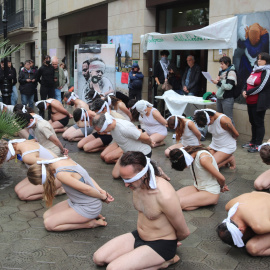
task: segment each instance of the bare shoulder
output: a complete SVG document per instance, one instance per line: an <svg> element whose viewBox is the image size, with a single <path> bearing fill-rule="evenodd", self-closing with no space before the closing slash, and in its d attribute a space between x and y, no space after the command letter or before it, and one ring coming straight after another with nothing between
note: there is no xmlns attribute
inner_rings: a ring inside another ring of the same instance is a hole
<svg viewBox="0 0 270 270"><path fill-rule="evenodd" d="M54 107L58 107L60 104L62 107L62 103L59 101L55 99L54 98L52 102L51 103L51 105Z"/></svg>
<svg viewBox="0 0 270 270"><path fill-rule="evenodd" d="M220 120L221 124L231 123L231 119L225 115L223 115Z"/></svg>
<svg viewBox="0 0 270 270"><path fill-rule="evenodd" d="M156 177L157 184L159 191L159 195L157 196L158 202L162 204L167 201L172 199L175 195L177 197L176 191L175 190L171 184L166 180L160 177Z"/></svg>

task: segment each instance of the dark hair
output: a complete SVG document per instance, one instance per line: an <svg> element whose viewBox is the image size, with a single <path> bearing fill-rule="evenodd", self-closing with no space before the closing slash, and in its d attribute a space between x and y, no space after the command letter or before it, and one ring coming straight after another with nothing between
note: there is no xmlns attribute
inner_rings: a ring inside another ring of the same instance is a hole
<svg viewBox="0 0 270 270"><path fill-rule="evenodd" d="M100 98L95 100L94 101L91 105L91 109L92 111L96 111L100 110L103 105L105 102L106 101Z"/></svg>
<svg viewBox="0 0 270 270"><path fill-rule="evenodd" d="M270 55L268 53L264 52L260 52L257 57L258 60L260 55L261 60L265 60L267 65L270 64Z"/></svg>
<svg viewBox="0 0 270 270"><path fill-rule="evenodd" d="M78 122L81 118L82 114L82 110L79 108L78 108L74 110L73 113L73 118L75 122Z"/></svg>
<svg viewBox="0 0 270 270"><path fill-rule="evenodd" d="M28 64L26 63L31 64L31 61L30 60L26 60L24 64Z"/></svg>
<svg viewBox="0 0 270 270"><path fill-rule="evenodd" d="M235 246L233 241L232 236L227 227L226 223L221 223L216 229L216 231L221 240L225 243L231 246ZM232 223L234 222L232 221L231 221Z"/></svg>
<svg viewBox="0 0 270 270"><path fill-rule="evenodd" d="M61 63L60 66L63 65L63 68L62 69L66 70L67 68L65 63Z"/></svg>
<svg viewBox="0 0 270 270"><path fill-rule="evenodd" d="M138 121L139 119L140 114L137 110L136 107L132 109L131 107L130 110L132 117L132 121ZM135 101L134 105L136 103Z"/></svg>
<svg viewBox="0 0 270 270"><path fill-rule="evenodd" d="M198 111L194 116L194 120L199 127L205 127L207 124L207 118L204 112L205 111ZM215 113L206 110L206 112L207 112L209 116L214 116Z"/></svg>
<svg viewBox="0 0 270 270"><path fill-rule="evenodd" d="M178 124L176 128L176 141L179 142L184 132L185 126L185 122L182 118L178 117L177 116L178 120ZM168 126L170 129L174 129L175 123L175 116L171 117L168 121Z"/></svg>
<svg viewBox="0 0 270 270"><path fill-rule="evenodd" d="M145 155L141 152L137 151L129 151L125 153L124 153L121 158L120 161L120 166L123 167L130 165L132 165L133 168L135 173L139 173L146 165L146 159ZM155 161L152 160L150 161L154 169L155 174L156 176L160 176L161 174L159 170ZM146 178L143 180L144 186L145 184L146 189L150 189L149 183L150 179L149 177L150 173L149 170L148 170Z"/></svg>
<svg viewBox="0 0 270 270"><path fill-rule="evenodd" d="M177 72L177 68L175 64L174 63L170 63L168 66L168 71L172 69L174 71L172 72L176 74Z"/></svg>
<svg viewBox="0 0 270 270"><path fill-rule="evenodd" d="M69 99L72 93L73 92L65 92L63 97Z"/></svg>
<svg viewBox="0 0 270 270"><path fill-rule="evenodd" d="M35 106L40 110L44 110L45 108L45 106L44 102L41 102L37 105Z"/></svg>
<svg viewBox="0 0 270 270"><path fill-rule="evenodd" d="M260 156L262 160L265 164L270 165L270 145L263 145L260 150Z"/></svg>
<svg viewBox="0 0 270 270"><path fill-rule="evenodd" d="M20 66L23 67L24 67L25 62L24 64L24 62L20 62ZM2 61L1 60L1 62L2 62Z"/></svg>
<svg viewBox="0 0 270 270"><path fill-rule="evenodd" d="M187 166L185 160L183 152L179 149L175 148L177 149L174 149L169 152L169 156L171 163L171 167L176 170L181 171L183 171L186 167ZM209 150L202 145L198 145L200 146L188 146L184 147L184 150L191 155L192 153L204 150L208 151Z"/></svg>
<svg viewBox="0 0 270 270"><path fill-rule="evenodd" d="M91 90L87 93L86 97L87 101L88 99L92 101L89 102L92 102L97 99L99 99L102 97L97 93L95 97L96 98L93 98L96 92L94 89L89 89Z"/></svg>
<svg viewBox="0 0 270 270"><path fill-rule="evenodd" d="M52 58L48 55L44 55L43 57L43 61L47 59L45 58L50 58L50 59Z"/></svg>
<svg viewBox="0 0 270 270"><path fill-rule="evenodd" d="M167 50L163 50L159 52L161 53L160 54L161 56L166 55L168 57L170 54L171 53Z"/></svg>
<svg viewBox="0 0 270 270"><path fill-rule="evenodd" d="M219 59L219 63L222 63L222 61L225 65L230 66L231 66L231 61L230 57L226 56L224 56Z"/></svg>
<svg viewBox="0 0 270 270"><path fill-rule="evenodd" d="M89 60L86 60L82 63L85 64L85 63L88 64L88 67L90 63Z"/></svg>
<svg viewBox="0 0 270 270"><path fill-rule="evenodd" d="M17 113L16 111L16 115L17 115L19 120L21 120L25 122L25 126L23 128L27 127L28 123L29 124L31 119L34 119L32 115L29 113L23 113L22 111L18 111Z"/></svg>
<svg viewBox="0 0 270 270"><path fill-rule="evenodd" d="M13 109L13 112L16 113L17 112L21 112L22 110L24 105L22 104L16 104ZM32 108L25 106L25 110L26 109L28 113L34 113L34 110Z"/></svg>
<svg viewBox="0 0 270 270"><path fill-rule="evenodd" d="M111 105L114 110L117 110L118 107L117 106L118 101L122 101L116 97L112 95L110 95L111 101ZM107 102L108 102L108 96L106 96L104 100Z"/></svg>

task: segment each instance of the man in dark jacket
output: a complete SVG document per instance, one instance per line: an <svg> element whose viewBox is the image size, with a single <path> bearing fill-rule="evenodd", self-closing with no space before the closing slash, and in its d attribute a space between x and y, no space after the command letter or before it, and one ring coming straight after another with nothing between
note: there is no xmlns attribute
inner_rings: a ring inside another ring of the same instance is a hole
<svg viewBox="0 0 270 270"><path fill-rule="evenodd" d="M31 69L30 66L31 65L30 60L26 60L25 63L24 67L21 71L19 75L19 81L20 85L19 88L21 95L21 100L22 104L27 106L27 105L32 108L34 108L34 103L33 105L34 100L34 96L37 84L35 76L35 70Z"/></svg>
<svg viewBox="0 0 270 270"><path fill-rule="evenodd" d="M144 76L142 73L143 72L138 71L140 70L139 64L135 63L132 65L132 69L129 73L129 86L128 84L129 92L129 98L132 99L141 100L142 94L142 84Z"/></svg>
<svg viewBox="0 0 270 270"><path fill-rule="evenodd" d="M201 82L200 77L201 79L201 70L199 65L195 63L195 61L194 56L190 55L187 58L187 62L188 66L186 69L182 78L182 82L183 90L181 93L181 94L186 95L191 95L196 96L199 94L201 85L200 87Z"/></svg>
<svg viewBox="0 0 270 270"><path fill-rule="evenodd" d="M4 64L4 59L1 60L0 77L0 84L1 92L4 82L4 78L6 77L9 82L10 88L10 97L3 97L3 102L7 105L11 105L11 101L12 87L13 84L16 79L16 78L15 74L13 70L9 68L7 68L7 73L5 77ZM3 93L2 94L3 96Z"/></svg>
<svg viewBox="0 0 270 270"><path fill-rule="evenodd" d="M51 64L51 58L49 55L45 55L43 62L43 65L38 69L36 79L41 85L40 92L41 100L45 100L49 98L53 98L55 97L54 78L54 69L52 65ZM44 110L39 110L39 114L44 118ZM49 118L50 120L50 116L49 114Z"/></svg>
<svg viewBox="0 0 270 270"><path fill-rule="evenodd" d="M35 60L30 59L29 62L30 60L30 67L32 71L36 74L38 69L37 65L36 67L34 61ZM34 102L37 102L38 100L37 83L36 86L34 97Z"/></svg>
<svg viewBox="0 0 270 270"><path fill-rule="evenodd" d="M10 59L8 59L8 68L12 70L13 74L12 87L11 104L12 105L16 105L17 103L18 97L17 86L16 88L17 80L17 73L15 68L14 68Z"/></svg>

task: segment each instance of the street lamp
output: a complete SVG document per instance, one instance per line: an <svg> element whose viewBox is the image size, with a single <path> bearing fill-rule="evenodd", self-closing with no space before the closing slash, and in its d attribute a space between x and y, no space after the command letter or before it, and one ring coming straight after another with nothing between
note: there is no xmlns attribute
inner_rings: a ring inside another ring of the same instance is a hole
<svg viewBox="0 0 270 270"><path fill-rule="evenodd" d="M2 99L3 103L7 105L11 105L11 104L12 84L8 78L9 76L9 70L7 61L7 57L5 57L4 60L4 79L2 84L1 85ZM4 40L8 39L7 38L7 21L8 23L7 16L7 12L6 14L7 6L7 0L4 0L3 3L4 3L2 20L3 24L3 30Z"/></svg>

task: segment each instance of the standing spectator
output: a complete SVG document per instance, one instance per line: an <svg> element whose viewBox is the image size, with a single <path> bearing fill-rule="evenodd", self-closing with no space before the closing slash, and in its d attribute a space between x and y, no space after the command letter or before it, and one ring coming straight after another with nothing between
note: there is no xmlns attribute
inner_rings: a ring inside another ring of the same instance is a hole
<svg viewBox="0 0 270 270"><path fill-rule="evenodd" d="M11 101L11 105L16 105L17 103L18 97L17 86L16 88L17 80L17 74L16 70L13 66L11 60L8 60L8 68L12 71L13 75L12 84L12 90Z"/></svg>
<svg viewBox="0 0 270 270"><path fill-rule="evenodd" d="M223 113L231 119L234 125L233 118L234 93L234 89L237 84L237 78L234 65L231 64L231 59L227 56L222 56L219 61L221 69L216 80L212 80L213 83L216 84L218 89L216 93L217 99L216 105L217 107L217 111L221 113Z"/></svg>
<svg viewBox="0 0 270 270"><path fill-rule="evenodd" d="M255 64L253 71L248 78L247 83L244 89L243 93L243 97L246 98L246 103L247 103L249 119L251 126L252 136L251 141L246 144L242 145L243 148L248 148L248 152L255 153L253 152L258 152L258 146L262 144L265 133L264 119L266 111L270 106L270 55L262 51L257 57L257 64Z"/></svg>
<svg viewBox="0 0 270 270"><path fill-rule="evenodd" d="M67 92L68 92L69 80L68 72L65 64L63 62L62 64L61 62L60 67L63 69L65 78L65 83L62 89L61 90L61 99L62 101L64 97L64 93Z"/></svg>
<svg viewBox="0 0 270 270"><path fill-rule="evenodd" d="M129 86L128 84L129 92L129 98L132 99L136 99L136 101L141 100L142 96L142 82L144 77L143 73L139 71L140 69L139 65L136 63L135 62L132 66L132 70L129 73Z"/></svg>
<svg viewBox="0 0 270 270"><path fill-rule="evenodd" d="M6 75L7 80L8 80L10 85L13 85L13 83L16 78L13 70L9 68L6 70L8 71ZM5 76L4 65L4 59L1 60L0 78L0 87L2 90L2 84L3 86ZM10 105L12 104L7 104L7 101L3 100L4 101L6 105Z"/></svg>
<svg viewBox="0 0 270 270"><path fill-rule="evenodd" d="M164 92L164 91L162 88L162 86L166 79L168 75L168 66L170 63L171 62L167 59L170 54L168 50L164 50L160 52L161 58L159 62L155 65L154 73L155 81L157 85L157 94L158 96L162 96ZM158 100L157 107L158 111L162 113L164 110L164 100Z"/></svg>
<svg viewBox="0 0 270 270"><path fill-rule="evenodd" d="M189 95L196 96L199 94L200 90L200 83L201 69L199 65L195 63L195 61L194 56L190 55L187 58L187 62L188 66L185 71L182 79L182 83L183 89L181 93L183 95Z"/></svg>
<svg viewBox="0 0 270 270"><path fill-rule="evenodd" d="M32 108L34 108L34 103L33 105L34 100L34 96L37 84L36 82L35 75L35 70L32 70L30 66L31 66L30 60L26 60L28 61L25 61L25 65L23 69L21 71L19 75L19 82L20 84L19 88L21 95L21 100L22 104L28 106Z"/></svg>
<svg viewBox="0 0 270 270"><path fill-rule="evenodd" d="M51 59L49 55L46 55L43 59L43 64L38 70L36 78L37 82L39 82L41 85L40 92L41 100L45 100L48 98L54 98L55 94L54 85L54 69L50 63L51 63ZM40 110L39 113L44 119L44 110ZM50 116L49 114L49 118L50 120Z"/></svg>
<svg viewBox="0 0 270 270"><path fill-rule="evenodd" d="M57 57L53 57L52 60L52 65L54 69L54 82L55 90L55 99L56 99L61 102L62 102L61 93L61 91L65 84L66 83L65 76L63 69L58 65L58 59Z"/></svg>
<svg viewBox="0 0 270 270"><path fill-rule="evenodd" d="M122 68L121 57L122 53L122 49L121 48L120 43L119 43L116 54L116 56L118 60L118 71L120 72Z"/></svg>
<svg viewBox="0 0 270 270"><path fill-rule="evenodd" d="M168 65L168 72L169 70L168 77L168 82L172 87L172 91L173 89L176 93L181 94L181 90L182 88L180 72L178 71L176 66L172 63ZM165 80L166 82L166 79Z"/></svg>
<svg viewBox="0 0 270 270"><path fill-rule="evenodd" d="M30 67L32 71L36 74L38 70L38 68L39 67L35 66L34 60L30 59L29 62L30 60ZM36 82L36 87L34 97L34 101L37 102L38 100L37 83Z"/></svg>

